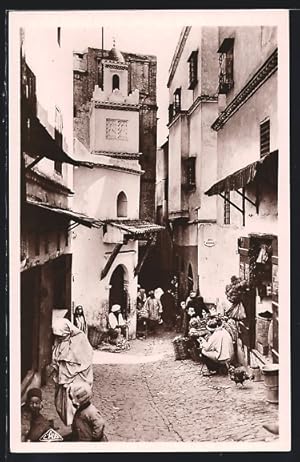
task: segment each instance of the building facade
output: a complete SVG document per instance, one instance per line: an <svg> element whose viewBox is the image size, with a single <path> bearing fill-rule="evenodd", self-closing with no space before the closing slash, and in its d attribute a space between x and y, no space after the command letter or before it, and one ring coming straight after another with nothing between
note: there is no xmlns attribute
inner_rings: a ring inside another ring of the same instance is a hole
<svg viewBox="0 0 300 462"><path fill-rule="evenodd" d="M86 149L90 151L90 116L89 112L94 90L96 85L107 92L107 84L112 91L115 86L125 87L129 94L136 90L138 95L138 131L136 140L138 144L139 160L143 173L140 179L139 217L143 220L155 222L155 174L156 152L157 113L156 90L156 73L157 65L155 56L120 52L114 46L111 51L101 49L89 48L85 51L80 53L74 53L74 133L76 138ZM139 244L139 254L141 259L147 251L147 257L145 263L142 267L139 276L139 283L148 289L152 288L158 283L156 275L157 259L154 251L148 252L142 240ZM111 68L108 73L109 66L114 65L105 61L115 61L120 59L119 70ZM113 142L114 148L110 147L111 142L107 140L105 149L118 151L117 143ZM120 146L123 151L126 147L123 139ZM115 81L106 80L114 75Z"/></svg>
<svg viewBox="0 0 300 462"><path fill-rule="evenodd" d="M216 271L212 286L218 299L226 304L226 299L223 289L230 281L230 276L235 275L244 278L250 283L251 288L245 302L247 317L243 325L243 332L245 344L248 349L264 356L271 353L274 361L278 361L278 253L277 249L278 233L278 200L277 196L278 178L277 62L277 40L275 27L220 27L219 32L218 54L219 58L219 115L211 126L217 135L217 171L218 181L209 188L206 192L213 202L217 199L217 233L215 239L217 252L214 257ZM261 319L260 314L269 315L265 320ZM222 255L222 259L218 258L218 253Z"/></svg>
<svg viewBox="0 0 300 462"><path fill-rule="evenodd" d="M49 28L41 34L39 28L21 30L20 86L21 142L20 162L21 182L21 247L20 251L21 265L21 369L22 393L33 379L38 385L42 382L45 366L51 362L52 334L51 326L54 313L69 314L71 309L71 295L72 259L69 236L69 224L71 218L77 220L77 214L70 215L69 206L69 199L72 194L73 174L73 165L77 164L69 154L72 149L72 124L68 112L72 105L70 86L72 82L67 59L62 46L60 28ZM43 54L39 52L41 46L48 51ZM51 75L51 79L45 79L45 74Z"/></svg>
<svg viewBox="0 0 300 462"><path fill-rule="evenodd" d="M184 27L182 32L171 64L168 83L169 93L169 151L168 174L169 186L168 217L173 236L174 256L174 271L179 277L180 298L186 298L191 289L199 289L200 293L209 302L214 296L214 292L211 293L207 285L209 280L214 272L214 267L210 259L211 247L204 247L198 254L198 242L210 234L211 229L215 227L216 219L216 204L205 196L204 192L210 183L216 179L217 169L216 149L217 137L211 126L217 115L217 106L218 62L215 51L218 43L218 27Z"/></svg>
<svg viewBox="0 0 300 462"><path fill-rule="evenodd" d="M74 307L78 304L83 305L89 325L106 329L109 310L114 303L120 303L124 317L129 321L129 335L134 337L136 328L136 300L138 279L144 285L141 270L147 267L146 278L151 279L147 258L155 242L155 237L160 228L145 218L153 219L154 207L154 188L151 183L154 178L155 156L150 168L150 160L155 141L152 137L156 132L155 79L156 60L152 57L141 57L119 52L114 46L109 52L91 49L82 54L74 53L74 156L93 168L79 167L74 170L74 190L73 209L95 218L101 223L100 229L86 230L81 226L72 231L73 267L73 282L72 287ZM146 104L154 104L150 109Z"/></svg>
<svg viewBox="0 0 300 462"><path fill-rule="evenodd" d="M168 84L170 97L169 116L169 178L168 219L173 232L174 269L179 276L181 298L185 297L191 288L198 289L206 302L214 304L219 312L224 312L230 305L225 293L226 285L230 284L231 277L236 276L248 280L249 290L245 298L246 319L240 323L243 341L248 361L252 352L262 363L272 356L272 361L278 361L278 255L277 246L278 202L277 198L278 154L277 87L277 48L276 27L185 27L182 31L171 65Z"/></svg>
<svg viewBox="0 0 300 462"><path fill-rule="evenodd" d="M168 186L169 182L168 153L168 140L157 150L156 171L156 223L165 227L158 236L156 248L158 265L157 271L159 276L160 286L164 289L168 288L174 275L173 254L173 247L172 232L169 224L168 215Z"/></svg>

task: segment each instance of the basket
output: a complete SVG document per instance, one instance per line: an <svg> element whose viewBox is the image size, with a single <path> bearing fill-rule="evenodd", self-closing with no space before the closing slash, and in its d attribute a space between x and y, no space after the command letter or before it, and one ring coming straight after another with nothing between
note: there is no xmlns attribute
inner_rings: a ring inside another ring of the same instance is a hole
<svg viewBox="0 0 300 462"><path fill-rule="evenodd" d="M90 326L88 328L88 339L92 347L96 348L101 342L103 333L101 331L98 327Z"/></svg>
<svg viewBox="0 0 300 462"><path fill-rule="evenodd" d="M189 358L189 353L188 349L189 339L186 337L177 337L172 341L173 345L175 357L176 360L184 360Z"/></svg>

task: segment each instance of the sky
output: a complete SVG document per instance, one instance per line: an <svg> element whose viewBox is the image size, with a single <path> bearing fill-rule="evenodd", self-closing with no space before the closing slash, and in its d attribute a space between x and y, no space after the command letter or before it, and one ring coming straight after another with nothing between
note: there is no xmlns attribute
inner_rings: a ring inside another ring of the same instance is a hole
<svg viewBox="0 0 300 462"><path fill-rule="evenodd" d="M119 25L104 26L104 49L111 49L113 45L113 39L115 39L116 47L121 51L155 55L157 58L157 94L158 114L157 147L161 146L165 141L168 134L167 126L168 116L168 91L167 84L169 67L179 38L182 27L178 25L172 26L160 25L154 28L152 23L148 25L144 23L138 27ZM89 46L92 47L101 48L102 41L101 36L101 31L102 27L99 23L99 27L74 28L74 32L69 29L68 34L71 45L75 51L82 51Z"/></svg>

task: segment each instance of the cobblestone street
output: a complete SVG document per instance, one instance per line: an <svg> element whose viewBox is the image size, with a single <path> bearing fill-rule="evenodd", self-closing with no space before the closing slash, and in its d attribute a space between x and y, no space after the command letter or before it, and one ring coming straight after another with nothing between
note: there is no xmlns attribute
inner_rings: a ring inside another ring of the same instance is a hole
<svg viewBox="0 0 300 462"><path fill-rule="evenodd" d="M271 441L277 438L269 433L262 427L263 424L277 421L278 407L274 405L266 403L264 382L245 382L244 388L234 383L227 377L203 377L200 372L202 366L190 360L175 361L171 342L174 333L166 333L146 340L135 340L131 342L131 348L128 352L114 353L94 351L94 393L93 402L101 411L106 421L106 433L109 441L189 441L193 442ZM53 419L57 429L63 434L67 431L58 418L53 403L53 385L49 384L44 389L44 414Z"/></svg>

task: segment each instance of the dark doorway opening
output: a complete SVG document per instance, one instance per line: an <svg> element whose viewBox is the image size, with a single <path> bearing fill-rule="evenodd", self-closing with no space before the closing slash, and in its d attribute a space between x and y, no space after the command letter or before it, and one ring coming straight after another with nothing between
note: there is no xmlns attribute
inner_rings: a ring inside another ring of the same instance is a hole
<svg viewBox="0 0 300 462"><path fill-rule="evenodd" d="M124 318L126 319L128 315L128 282L126 278L125 271L124 267L122 265L118 265L111 276L110 283L111 286L109 298L109 309L111 309L112 305L117 304L121 305L121 311Z"/></svg>
<svg viewBox="0 0 300 462"><path fill-rule="evenodd" d="M23 380L29 370L37 370L38 366L38 341L39 311L40 301L39 297L40 293L41 275L40 266L21 272L21 380Z"/></svg>

